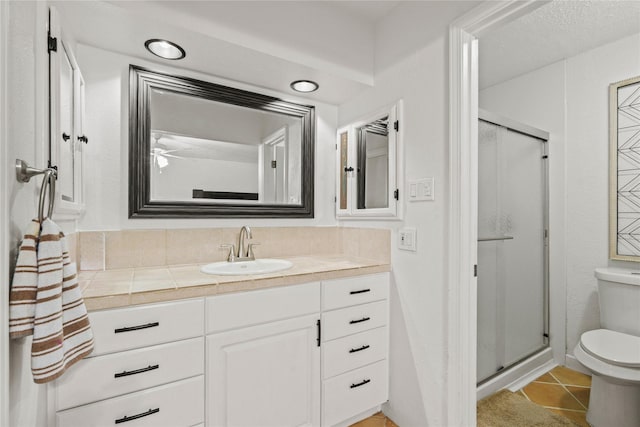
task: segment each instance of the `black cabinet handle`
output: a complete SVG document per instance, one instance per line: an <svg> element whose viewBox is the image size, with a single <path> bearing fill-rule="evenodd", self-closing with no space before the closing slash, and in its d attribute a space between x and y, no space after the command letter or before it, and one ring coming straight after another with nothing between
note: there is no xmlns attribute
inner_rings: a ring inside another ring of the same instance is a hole
<svg viewBox="0 0 640 427"><path fill-rule="evenodd" d="M159 326L159 322L151 322L153 323L149 323L142 325L140 325L129 327L118 328L114 330L114 333L121 333L133 331L150 328Z"/></svg>
<svg viewBox="0 0 640 427"><path fill-rule="evenodd" d="M349 350L349 353L354 353L362 351L367 349L371 347L368 345L362 345L364 346L355 349L353 348Z"/></svg>
<svg viewBox="0 0 640 427"><path fill-rule="evenodd" d="M62 134L62 138L64 141L68 141L70 139L70 135L69 135L65 133Z"/></svg>
<svg viewBox="0 0 640 427"><path fill-rule="evenodd" d="M363 290L352 291L351 290L350 295L352 295L364 293L370 292L370 289L361 289Z"/></svg>
<svg viewBox="0 0 640 427"><path fill-rule="evenodd" d="M84 142L86 145L88 142L88 138L84 135L80 136L78 136L77 139L79 142Z"/></svg>
<svg viewBox="0 0 640 427"><path fill-rule="evenodd" d="M146 412L131 416L124 416L123 418L117 419L115 420L115 424L118 424L134 420L141 418L158 413L160 410L160 408L156 408L154 409L150 409Z"/></svg>
<svg viewBox="0 0 640 427"><path fill-rule="evenodd" d="M137 374L150 371L157 369L159 369L159 365L157 364L155 365L149 365L148 367L135 370L131 371L124 371L120 373L116 373L114 374L114 378L118 378Z"/></svg>
<svg viewBox="0 0 640 427"><path fill-rule="evenodd" d="M350 388L356 388L366 384L372 381L370 379L366 379L361 382L356 384L351 384Z"/></svg>
<svg viewBox="0 0 640 427"><path fill-rule="evenodd" d="M350 172L354 171L354 168L352 167L345 167L344 170L344 172Z"/></svg>
<svg viewBox="0 0 640 427"><path fill-rule="evenodd" d="M348 323L352 324L355 324L363 322L370 320L370 317L364 317L361 319L356 320L352 320Z"/></svg>

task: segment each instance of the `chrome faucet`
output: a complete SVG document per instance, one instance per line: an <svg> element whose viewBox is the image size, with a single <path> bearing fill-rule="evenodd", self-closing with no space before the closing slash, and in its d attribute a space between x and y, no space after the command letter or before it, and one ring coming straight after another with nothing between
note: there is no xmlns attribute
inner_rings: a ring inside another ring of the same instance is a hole
<svg viewBox="0 0 640 427"><path fill-rule="evenodd" d="M219 246L222 248L229 248L230 250L227 260L229 262L238 262L255 260L255 256L252 248L260 243L249 243L245 248L245 239L252 239L252 233L249 226L243 226L240 231L238 238L237 251L235 244L224 244Z"/></svg>
<svg viewBox="0 0 640 427"><path fill-rule="evenodd" d="M249 226L243 226L240 231L238 238L238 245L237 250L238 248L237 258L249 258L249 249L245 247L245 235L247 239L252 239L252 234L251 230Z"/></svg>

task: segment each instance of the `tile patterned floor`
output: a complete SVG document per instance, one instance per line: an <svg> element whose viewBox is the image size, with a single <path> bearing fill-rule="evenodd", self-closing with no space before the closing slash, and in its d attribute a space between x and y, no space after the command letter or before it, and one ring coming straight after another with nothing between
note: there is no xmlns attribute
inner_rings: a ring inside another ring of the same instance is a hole
<svg viewBox="0 0 640 427"><path fill-rule="evenodd" d="M582 427L590 427L586 420L586 411L588 407L591 382L591 377L581 373L562 366L558 366L549 372L539 377L518 391L529 400L549 410L572 420ZM352 427L399 427L394 422L385 416L381 411L351 426Z"/></svg>
<svg viewBox="0 0 640 427"><path fill-rule="evenodd" d="M357 423L352 425L351 427L398 427L394 422L385 416L382 412L379 412Z"/></svg>
<svg viewBox="0 0 640 427"><path fill-rule="evenodd" d="M527 399L551 411L570 419L584 427L590 427L586 421L586 411L588 407L591 382L591 377L581 373L562 366L558 366L549 372L539 377L529 384L519 390Z"/></svg>

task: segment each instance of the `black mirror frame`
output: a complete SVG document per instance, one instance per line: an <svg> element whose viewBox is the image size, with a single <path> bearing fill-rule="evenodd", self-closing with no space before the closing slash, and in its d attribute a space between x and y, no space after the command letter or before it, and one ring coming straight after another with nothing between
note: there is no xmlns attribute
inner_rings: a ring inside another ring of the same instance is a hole
<svg viewBox="0 0 640 427"><path fill-rule="evenodd" d="M221 218L237 217L254 218L314 218L314 163L315 141L315 108L282 100L274 97L194 79L157 72L130 64L129 78L129 218L179 218L198 217ZM301 205L269 204L258 204L252 205L227 203L214 204L210 203L150 201L150 163L149 159L150 147L150 95L152 89L159 89L249 108L278 113L300 118L302 122L301 173Z"/></svg>

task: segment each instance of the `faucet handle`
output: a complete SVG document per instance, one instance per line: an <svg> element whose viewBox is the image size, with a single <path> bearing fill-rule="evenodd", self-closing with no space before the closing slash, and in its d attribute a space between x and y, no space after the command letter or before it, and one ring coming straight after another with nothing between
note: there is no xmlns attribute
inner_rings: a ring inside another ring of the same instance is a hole
<svg viewBox="0 0 640 427"><path fill-rule="evenodd" d="M249 243L248 246L248 257L253 260L255 259L255 256L253 251L253 247L261 244L258 242L254 242L256 243Z"/></svg>
<svg viewBox="0 0 640 427"><path fill-rule="evenodd" d="M234 262L236 258L235 252L236 253L235 245L233 244L221 244L219 247L222 249L230 249L227 259L228 262Z"/></svg>

